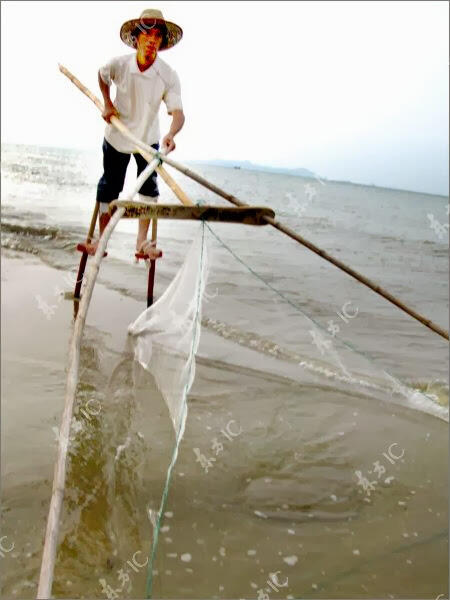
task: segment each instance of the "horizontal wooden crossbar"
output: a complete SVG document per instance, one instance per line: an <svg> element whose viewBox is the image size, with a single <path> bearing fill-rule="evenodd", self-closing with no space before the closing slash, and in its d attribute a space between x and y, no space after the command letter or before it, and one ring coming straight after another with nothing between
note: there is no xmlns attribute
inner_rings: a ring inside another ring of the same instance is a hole
<svg viewBox="0 0 450 600"><path fill-rule="evenodd" d="M266 217L272 218L276 215L271 208L265 207L228 207L203 205L197 206L187 206L171 204L149 204L141 202L133 202L121 200L116 200L110 203L110 212L112 207L125 208L124 218L173 219L182 220L186 219L191 220L201 220L234 223L240 223L250 225L267 225Z"/></svg>

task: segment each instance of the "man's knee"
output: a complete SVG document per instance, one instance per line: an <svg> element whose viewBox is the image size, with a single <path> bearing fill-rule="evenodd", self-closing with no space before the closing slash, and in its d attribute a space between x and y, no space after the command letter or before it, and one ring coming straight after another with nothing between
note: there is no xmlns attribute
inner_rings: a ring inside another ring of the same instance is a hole
<svg viewBox="0 0 450 600"><path fill-rule="evenodd" d="M109 213L109 203L100 201L99 204L99 214L101 215L107 213Z"/></svg>
<svg viewBox="0 0 450 600"><path fill-rule="evenodd" d="M123 188L124 180L118 180L114 178L109 179L103 175L98 184L97 189L97 194L96 198L97 202L102 203L108 203L114 200L118 199L119 195Z"/></svg>
<svg viewBox="0 0 450 600"><path fill-rule="evenodd" d="M118 198L120 193L123 189L127 168L130 158L130 154L119 152L110 144L104 138L103 147L103 174L98 183L97 190L97 202L109 202Z"/></svg>
<svg viewBox="0 0 450 600"><path fill-rule="evenodd" d="M140 202L149 203L157 203L159 199L159 195L153 196L148 196L144 194L140 193L138 193L138 199Z"/></svg>

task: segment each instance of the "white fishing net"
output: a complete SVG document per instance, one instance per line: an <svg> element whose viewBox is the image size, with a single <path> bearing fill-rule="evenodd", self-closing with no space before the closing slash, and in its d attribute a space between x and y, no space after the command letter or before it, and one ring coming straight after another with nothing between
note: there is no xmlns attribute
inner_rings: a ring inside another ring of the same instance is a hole
<svg viewBox="0 0 450 600"><path fill-rule="evenodd" d="M201 301L208 272L207 251L203 227L200 233L194 240L181 268L162 296L129 326L129 334L136 336L135 357L142 367L152 374L159 389L165 399L176 434L182 435L186 419L185 400L195 375L195 354L200 340Z"/></svg>
<svg viewBox="0 0 450 600"><path fill-rule="evenodd" d="M175 438L164 437L166 455L152 441L162 435L154 422L149 460L160 474L159 480L154 473L145 494L153 495L149 512L153 530L148 568L146 597L151 597L153 578L157 597L171 597L181 588L188 598L199 589L198 579L189 579L192 569L205 569L206 547L212 558L211 581L228 586L231 598L244 593L249 581L258 581L260 569L248 553L244 567L229 561L229 583L220 568L226 565L227 552L235 558L250 540L276 539L285 555L271 555L271 543L261 542L267 565L286 574L301 552L294 535L302 526L323 528L324 520L332 533L344 519L354 519L372 498L369 487L379 485L378 504L387 510L395 475L401 480L393 494L412 486L403 456L419 461L423 451L410 444L410 423L422 412L448 422L448 404L437 403L428 388L402 384L381 361L366 355L339 336L322 315L312 317L313 303L306 304L308 289L300 283L296 298L289 290L290 280L282 290L281 268L260 253L247 254L244 244L236 250L235 226L200 224L180 269L161 297L129 326L136 360L152 377L167 407ZM248 228L256 247L264 247L270 256L271 229ZM384 478L365 477L367 469L378 456L385 457ZM170 528L181 542L161 535L161 550L157 553L159 535L170 504ZM341 310L344 318L356 324L358 304L346 302ZM147 419L154 419L156 399L146 395ZM301 542L322 552L314 537L303 532ZM289 572L290 584L298 590L303 576ZM177 551L179 555L178 584L171 575ZM199 597L211 597L213 590L206 585ZM201 560L197 545L208 539ZM270 269L277 269L277 279L270 277ZM325 584L334 586L334 573ZM191 543L192 530L199 538ZM403 506L403 496L398 496L399 506ZM342 567L334 567L338 577Z"/></svg>

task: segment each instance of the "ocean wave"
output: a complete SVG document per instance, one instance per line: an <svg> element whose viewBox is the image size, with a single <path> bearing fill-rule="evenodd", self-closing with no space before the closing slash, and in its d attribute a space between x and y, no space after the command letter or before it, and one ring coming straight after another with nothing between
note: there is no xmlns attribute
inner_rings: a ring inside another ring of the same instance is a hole
<svg viewBox="0 0 450 600"><path fill-rule="evenodd" d="M57 227L45 226L19 225L21 224L4 222L2 224L2 233L9 233L16 234L20 236L25 236L40 237L48 240L51 239L67 237L67 233Z"/></svg>

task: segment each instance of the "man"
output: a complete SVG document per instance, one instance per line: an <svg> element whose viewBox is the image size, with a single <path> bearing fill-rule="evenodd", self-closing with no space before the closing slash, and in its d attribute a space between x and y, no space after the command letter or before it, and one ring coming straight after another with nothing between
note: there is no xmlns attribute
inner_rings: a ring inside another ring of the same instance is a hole
<svg viewBox="0 0 450 600"><path fill-rule="evenodd" d="M118 198L123 188L127 166L132 152L137 164L137 175L141 173L148 164L142 156L135 152L135 146L109 123L113 115L117 116L137 138L158 150L160 136L158 114L161 101L165 102L168 114L172 116L172 123L168 132L162 140L162 147L168 153L175 149L174 136L182 129L185 119L181 100L180 83L177 73L158 56L158 52L174 46L182 38L182 28L164 19L160 10L148 9L143 11L139 19L132 19L123 24L120 31L122 41L135 49L136 53L115 57L99 70L98 79L104 102L103 118L107 123L103 144L103 160L104 172L98 184L97 197L99 204L99 227L101 236L110 218L109 203ZM136 245L137 252L156 259L160 254L147 240L150 219L140 219ZM149 202L156 202L158 197L157 175L155 171L140 188L139 200ZM113 104L110 97L111 81L116 84L116 96ZM98 242L86 245L87 254L95 253Z"/></svg>

